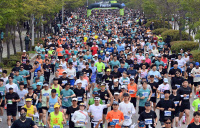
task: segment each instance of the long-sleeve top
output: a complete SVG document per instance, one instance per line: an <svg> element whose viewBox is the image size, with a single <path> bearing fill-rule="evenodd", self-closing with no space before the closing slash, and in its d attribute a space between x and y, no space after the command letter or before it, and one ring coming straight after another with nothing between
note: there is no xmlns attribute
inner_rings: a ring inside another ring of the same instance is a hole
<svg viewBox="0 0 200 128"><path fill-rule="evenodd" d="M87 112L85 111L78 110L76 111L75 111L73 115L71 120L75 123L75 127L81 127L86 126L85 123L88 122L89 117ZM79 121L79 123L76 122Z"/></svg>

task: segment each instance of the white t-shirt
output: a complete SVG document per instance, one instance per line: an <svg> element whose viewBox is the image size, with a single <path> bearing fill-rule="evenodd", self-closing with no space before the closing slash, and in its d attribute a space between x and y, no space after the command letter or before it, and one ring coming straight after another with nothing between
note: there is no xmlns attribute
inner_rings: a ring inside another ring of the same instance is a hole
<svg viewBox="0 0 200 128"><path fill-rule="evenodd" d="M163 85L165 84L160 84L162 85L159 85L158 89L160 92L164 92L166 90L170 90L170 88L169 84ZM164 98L164 94L162 94L161 93L160 98Z"/></svg>
<svg viewBox="0 0 200 128"><path fill-rule="evenodd" d="M107 105L103 105L99 104L98 106L94 106L96 105L94 104L90 106L88 110L89 114L90 112L94 117L92 120L92 122L98 122L101 118L102 120L103 110L105 108L107 108Z"/></svg>
<svg viewBox="0 0 200 128"><path fill-rule="evenodd" d="M0 78L4 80L3 85L6 85L6 81L8 80L8 77L4 77L6 78L2 77Z"/></svg>
<svg viewBox="0 0 200 128"><path fill-rule="evenodd" d="M18 106L24 106L25 102L25 94L29 93L28 92L28 91L24 89L22 90L19 89L17 92L17 94L18 94L20 98L20 102L18 102ZM24 98L22 101L23 96Z"/></svg>
<svg viewBox="0 0 200 128"><path fill-rule="evenodd" d="M126 126L130 126L132 123L132 118L131 120L132 115L136 113L135 109L133 104L129 102L128 104L126 103L123 102L125 101L121 102L119 105L119 108L118 108L124 115L124 120L123 125ZM129 112L130 110L130 114Z"/></svg>
<svg viewBox="0 0 200 128"><path fill-rule="evenodd" d="M84 80L78 79L76 80L74 85L77 85L77 82L81 81L82 83L82 88L86 89L84 88L86 88L88 84L87 80L83 79Z"/></svg>
<svg viewBox="0 0 200 128"><path fill-rule="evenodd" d="M177 59L176 60L178 63L178 67L180 68L182 69L180 70L185 71L185 67L184 67L181 68L182 65L183 66L187 63L186 62L184 59L179 59L181 60Z"/></svg>
<svg viewBox="0 0 200 128"><path fill-rule="evenodd" d="M197 67L194 67L191 72L195 77L193 77L193 81L196 82L200 82L200 68L198 69L195 68Z"/></svg>
<svg viewBox="0 0 200 128"><path fill-rule="evenodd" d="M11 86L9 83L5 85L6 92L9 92L9 88L12 87L13 87L13 92L16 92L17 94L18 88L18 87L14 82Z"/></svg>
<svg viewBox="0 0 200 128"><path fill-rule="evenodd" d="M76 69L74 68L71 69L67 68L66 70L68 78L70 79L74 79L74 78L76 75Z"/></svg>

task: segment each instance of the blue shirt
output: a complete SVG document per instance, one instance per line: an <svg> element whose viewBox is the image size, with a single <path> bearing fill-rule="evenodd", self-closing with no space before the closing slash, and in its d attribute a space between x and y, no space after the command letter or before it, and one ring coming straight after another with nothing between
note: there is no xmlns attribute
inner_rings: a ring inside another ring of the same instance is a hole
<svg viewBox="0 0 200 128"><path fill-rule="evenodd" d="M159 77L161 77L161 75L159 71L155 71L151 70L150 72L149 70L148 76L153 75L154 75L154 81L156 82L160 81L155 77L155 75Z"/></svg>
<svg viewBox="0 0 200 128"><path fill-rule="evenodd" d="M62 94L62 106L66 107L70 107L72 104L72 98L71 97L69 98L65 98L68 96L72 96L74 94L73 90L69 89L68 90L64 89L62 89L60 93L61 96Z"/></svg>
<svg viewBox="0 0 200 128"><path fill-rule="evenodd" d="M125 49L123 45L117 47L118 53L120 53L120 51L124 51Z"/></svg>
<svg viewBox="0 0 200 128"><path fill-rule="evenodd" d="M112 47L109 48L109 47L105 50L111 53L114 51L114 48Z"/></svg>
<svg viewBox="0 0 200 128"><path fill-rule="evenodd" d="M150 90L149 89L145 89L145 91L142 87L141 89L139 89L136 95L140 97L146 96L145 97L144 99L140 99L139 102L139 106L144 107L145 105L145 103L149 97L150 93Z"/></svg>

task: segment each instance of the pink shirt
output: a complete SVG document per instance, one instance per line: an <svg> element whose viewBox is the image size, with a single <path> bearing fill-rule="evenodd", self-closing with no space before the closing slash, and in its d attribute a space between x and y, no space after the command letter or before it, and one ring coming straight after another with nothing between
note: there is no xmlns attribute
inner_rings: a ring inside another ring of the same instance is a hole
<svg viewBox="0 0 200 128"><path fill-rule="evenodd" d="M149 58L144 61L150 65L151 65L151 60Z"/></svg>

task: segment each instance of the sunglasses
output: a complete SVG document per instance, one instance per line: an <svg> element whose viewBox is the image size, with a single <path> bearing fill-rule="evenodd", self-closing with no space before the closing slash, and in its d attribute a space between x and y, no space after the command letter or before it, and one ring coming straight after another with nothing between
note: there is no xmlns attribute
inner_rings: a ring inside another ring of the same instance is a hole
<svg viewBox="0 0 200 128"><path fill-rule="evenodd" d="M132 78L130 81L134 81Z"/></svg>
<svg viewBox="0 0 200 128"><path fill-rule="evenodd" d="M171 122L164 122L167 124L171 124Z"/></svg>
<svg viewBox="0 0 200 128"><path fill-rule="evenodd" d="M19 68L23 68L25 67L21 67Z"/></svg>

